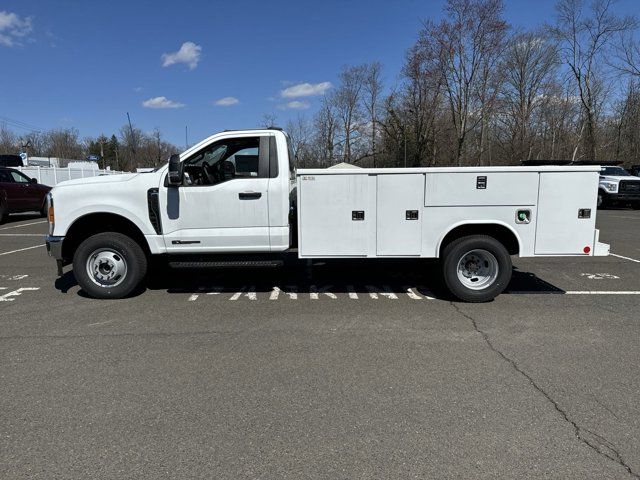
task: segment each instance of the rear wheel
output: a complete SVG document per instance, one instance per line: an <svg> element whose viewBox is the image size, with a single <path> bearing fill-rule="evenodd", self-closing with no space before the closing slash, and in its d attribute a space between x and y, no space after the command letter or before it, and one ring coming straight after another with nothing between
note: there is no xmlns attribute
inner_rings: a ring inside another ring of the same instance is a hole
<svg viewBox="0 0 640 480"><path fill-rule="evenodd" d="M78 246L73 258L73 269L75 277L81 287L90 297L103 299L112 298L123 298L133 292L140 284L146 273L147 267L147 261L146 256L139 244L127 236L116 232L104 232L89 237Z"/></svg>
<svg viewBox="0 0 640 480"><path fill-rule="evenodd" d="M474 235L456 239L443 250L443 272L445 284L450 292L458 299L468 302L488 302L504 291L511 278L512 272L512 265L510 256L504 245L493 237L481 235Z"/></svg>

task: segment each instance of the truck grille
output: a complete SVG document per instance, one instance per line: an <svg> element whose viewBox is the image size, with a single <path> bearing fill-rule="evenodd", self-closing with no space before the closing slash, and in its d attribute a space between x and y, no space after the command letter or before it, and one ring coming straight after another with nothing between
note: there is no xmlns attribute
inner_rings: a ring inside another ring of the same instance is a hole
<svg viewBox="0 0 640 480"><path fill-rule="evenodd" d="M625 180L621 180L619 186L619 192L632 193L640 193L640 181Z"/></svg>

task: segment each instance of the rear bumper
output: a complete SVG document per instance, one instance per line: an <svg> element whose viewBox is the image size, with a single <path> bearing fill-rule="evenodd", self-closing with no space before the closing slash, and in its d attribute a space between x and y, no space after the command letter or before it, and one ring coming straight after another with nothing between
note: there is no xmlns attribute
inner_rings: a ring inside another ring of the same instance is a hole
<svg viewBox="0 0 640 480"><path fill-rule="evenodd" d="M593 252L593 256L608 256L610 251L610 245L599 241L599 229L596 229L595 232L594 247Z"/></svg>
<svg viewBox="0 0 640 480"><path fill-rule="evenodd" d="M64 237L54 236L48 235L45 237L46 247L47 251L50 256L57 260L63 260L62 253L62 248Z"/></svg>

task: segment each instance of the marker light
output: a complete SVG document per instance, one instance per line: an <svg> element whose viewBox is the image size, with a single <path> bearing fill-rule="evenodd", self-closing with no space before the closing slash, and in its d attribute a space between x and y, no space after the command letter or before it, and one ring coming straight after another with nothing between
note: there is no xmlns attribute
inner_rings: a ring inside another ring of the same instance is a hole
<svg viewBox="0 0 640 480"><path fill-rule="evenodd" d="M591 250L589 246L585 246L583 250L584 253L586 254L590 253Z"/></svg>

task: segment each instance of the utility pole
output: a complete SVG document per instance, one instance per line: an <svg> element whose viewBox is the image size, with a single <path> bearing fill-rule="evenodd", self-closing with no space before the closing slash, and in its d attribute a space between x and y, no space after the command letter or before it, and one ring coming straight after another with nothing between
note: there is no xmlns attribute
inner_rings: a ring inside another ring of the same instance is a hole
<svg viewBox="0 0 640 480"><path fill-rule="evenodd" d="M131 141L131 147L133 158L132 160L135 160L136 156L135 147L135 142L134 133L131 122L129 113L127 111L127 116L130 129ZM136 164L137 166L137 161Z"/></svg>
<svg viewBox="0 0 640 480"><path fill-rule="evenodd" d="M100 141L100 155L103 162L103 170L106 170L106 164L104 156L103 141L104 139L102 135L101 134Z"/></svg>

